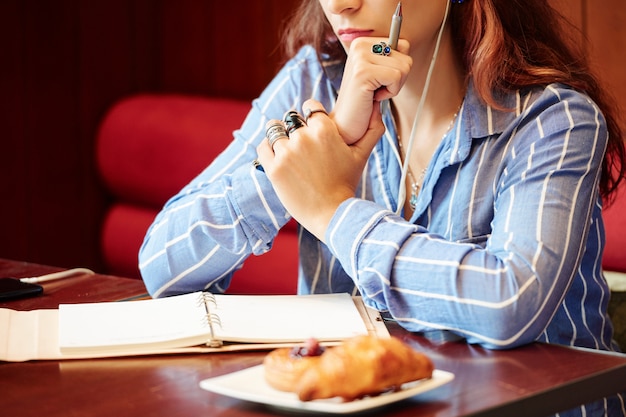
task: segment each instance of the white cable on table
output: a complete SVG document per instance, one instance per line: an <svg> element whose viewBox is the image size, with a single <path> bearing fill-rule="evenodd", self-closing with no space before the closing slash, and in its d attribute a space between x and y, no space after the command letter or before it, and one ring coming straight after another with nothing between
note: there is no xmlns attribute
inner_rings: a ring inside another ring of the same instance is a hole
<svg viewBox="0 0 626 417"><path fill-rule="evenodd" d="M76 275L82 274L93 275L96 273L90 269L84 268L75 268L64 271L42 275L42 276L35 277L21 278L20 281L27 283L40 283L55 280L66 278Z"/></svg>

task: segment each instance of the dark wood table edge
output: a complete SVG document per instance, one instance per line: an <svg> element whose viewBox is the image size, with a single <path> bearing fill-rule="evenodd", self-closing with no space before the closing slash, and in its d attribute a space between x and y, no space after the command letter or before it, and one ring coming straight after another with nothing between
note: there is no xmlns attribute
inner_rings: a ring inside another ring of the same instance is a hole
<svg viewBox="0 0 626 417"><path fill-rule="evenodd" d="M559 387L546 390L540 393L535 393L530 397L526 397L501 405L490 410L486 410L470 415L478 415L482 417L526 417L531 416L536 417L549 416L575 408L607 397L606 391L598 381L602 380L605 385L607 378L615 388L613 395L626 393L626 363L619 367L599 372L591 377L573 380Z"/></svg>
<svg viewBox="0 0 626 417"><path fill-rule="evenodd" d="M609 381L613 393L626 393L626 362L619 367L597 372L590 377L574 379L559 387L547 389L539 393L535 392L531 395L521 397L475 413L467 414L467 416L498 417L505 416L509 417L546 416L574 408L587 403L603 398L607 396L606 386L601 387ZM127 297L121 297L111 301L123 301L149 297L144 287L139 286ZM565 346L564 348L573 349L596 354L626 357L626 354ZM19 269L31 266L44 270L40 273L65 269L40 265L16 262ZM98 273L96 275L137 282L142 282L127 277L113 276Z"/></svg>

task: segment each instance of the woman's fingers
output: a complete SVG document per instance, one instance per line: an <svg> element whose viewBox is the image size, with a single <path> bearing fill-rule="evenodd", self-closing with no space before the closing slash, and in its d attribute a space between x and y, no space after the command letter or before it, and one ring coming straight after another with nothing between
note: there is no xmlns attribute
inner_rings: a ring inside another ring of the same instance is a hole
<svg viewBox="0 0 626 417"><path fill-rule="evenodd" d="M403 52L408 52L409 44L404 39L399 42L397 51L391 51L388 56L380 55L372 52L372 46L380 39L362 37L352 42L344 72L343 79L338 98L333 114L333 118L341 135L346 143L351 144L358 140L365 134L375 103L393 97L398 94L405 82L412 64L412 59Z"/></svg>

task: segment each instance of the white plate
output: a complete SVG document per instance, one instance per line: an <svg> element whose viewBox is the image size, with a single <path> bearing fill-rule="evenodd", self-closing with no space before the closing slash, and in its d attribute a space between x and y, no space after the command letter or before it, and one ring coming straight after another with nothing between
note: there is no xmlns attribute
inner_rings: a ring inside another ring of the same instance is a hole
<svg viewBox="0 0 626 417"><path fill-rule="evenodd" d="M200 382L200 387L209 391L235 398L292 410L327 413L340 413L344 414L358 412L371 409L399 401L436 388L453 380L455 376L449 372L434 369L431 379L424 379L403 384L399 391L385 393L380 395L347 402L337 398L304 402L299 400L295 394L276 390L269 386L265 381L263 364L218 377L206 379Z"/></svg>

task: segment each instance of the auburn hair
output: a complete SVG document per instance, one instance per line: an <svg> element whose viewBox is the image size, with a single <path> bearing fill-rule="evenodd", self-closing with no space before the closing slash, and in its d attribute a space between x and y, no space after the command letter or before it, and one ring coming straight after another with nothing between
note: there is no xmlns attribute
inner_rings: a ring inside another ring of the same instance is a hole
<svg viewBox="0 0 626 417"><path fill-rule="evenodd" d="M605 118L609 135L607 151L603 162L600 183L600 193L606 203L610 202L619 184L626 174L626 155L623 135L619 127L617 103L601 85L590 69L582 45L583 35L545 0L467 0L463 3L451 5L449 20L457 55L467 75L471 78L478 95L485 103L501 109L496 99L498 93L518 90L534 86L543 86L553 83L562 83L586 94L599 106ZM318 0L303 0L296 9L284 31L285 57L291 57L304 45L309 44L314 47L320 60L346 60L346 54L325 16Z"/></svg>

